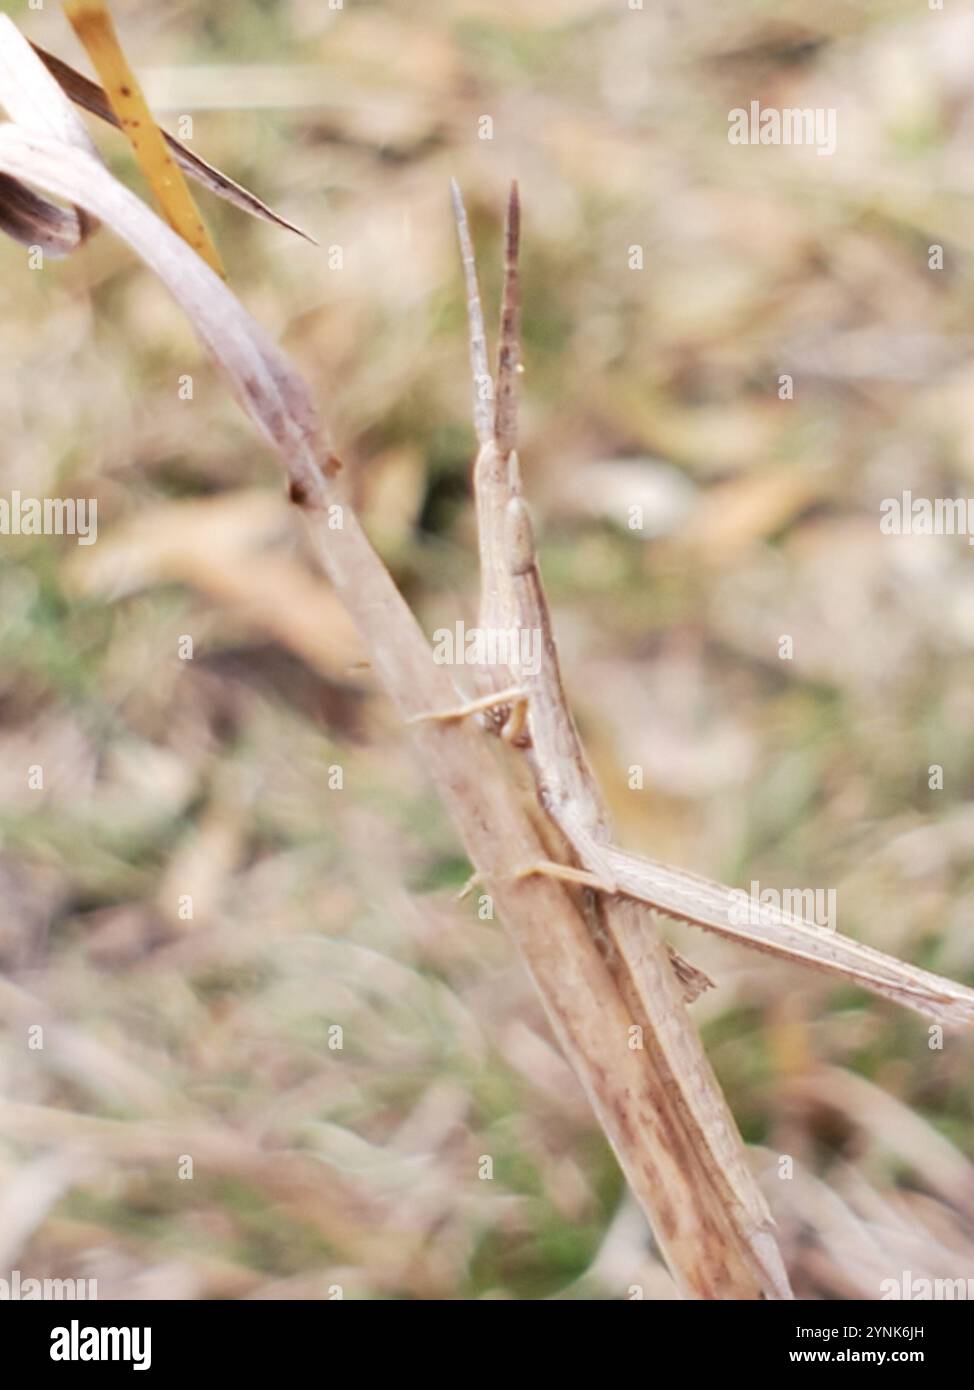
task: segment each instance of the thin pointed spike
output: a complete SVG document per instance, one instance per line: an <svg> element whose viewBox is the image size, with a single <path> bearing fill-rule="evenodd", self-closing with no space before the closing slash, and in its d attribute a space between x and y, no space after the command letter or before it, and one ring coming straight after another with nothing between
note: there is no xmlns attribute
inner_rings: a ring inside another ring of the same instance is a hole
<svg viewBox="0 0 974 1390"><path fill-rule="evenodd" d="M484 320L479 291L474 252L465 206L459 186L454 178L451 182L451 194L461 253L466 288L470 344L470 359L473 378L473 419L478 442L483 445L491 441L494 433L494 410Z"/></svg>
<svg viewBox="0 0 974 1390"><path fill-rule="evenodd" d="M512 180L508 206L505 241L505 276L503 294L496 392L495 440L499 453L504 457L517 447L518 413L517 375L519 370L521 353L520 334L521 313L519 271L520 211L518 184Z"/></svg>

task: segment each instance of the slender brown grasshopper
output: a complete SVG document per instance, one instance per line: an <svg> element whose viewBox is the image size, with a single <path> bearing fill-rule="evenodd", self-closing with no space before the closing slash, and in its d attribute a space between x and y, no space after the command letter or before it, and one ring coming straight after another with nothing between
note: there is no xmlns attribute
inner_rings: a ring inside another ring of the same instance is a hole
<svg viewBox="0 0 974 1390"><path fill-rule="evenodd" d="M479 445L474 471L481 572L480 624L485 629L540 632L542 658L536 670L514 660L507 666L478 669L478 696L452 710L429 716L446 720L478 714L489 728L522 749L530 766L538 804L565 838L570 862L547 861L517 867L518 874L545 873L583 886L604 897L629 902L734 939L746 946L803 963L859 985L949 1026L974 1023L974 991L768 904L742 921L735 909L741 895L724 886L615 847L607 809L587 759L563 687L551 620L538 564L530 518L522 496L517 448L517 374L520 366L519 209L517 186L512 187L507 219L505 270L497 376L491 376L472 244L462 197L454 184L453 196L468 297L471 363L474 380L474 419ZM671 950L671 961L689 999L711 983ZM625 936L639 917L616 915L609 935L623 958L632 944Z"/></svg>

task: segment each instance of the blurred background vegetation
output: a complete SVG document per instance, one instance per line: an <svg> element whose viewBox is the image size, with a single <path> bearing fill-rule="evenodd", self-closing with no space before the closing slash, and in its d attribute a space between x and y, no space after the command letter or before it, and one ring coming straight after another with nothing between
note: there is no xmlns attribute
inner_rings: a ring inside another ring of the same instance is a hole
<svg viewBox="0 0 974 1390"><path fill-rule="evenodd" d="M525 359L522 455L570 690L625 844L735 885L836 888L839 930L970 983L974 980L974 571L965 537L882 537L877 520L884 496L974 496L972 4L698 1L628 10L625 0L432 0L422 5L311 0L118 1L120 35L163 125L193 115L193 148L317 236L318 248L199 195L236 290L313 381L370 532L428 632L474 614L477 584L468 473L472 451L463 295L447 190L455 174L471 207L488 313L497 300L503 203L511 176L522 189ZM99 542L3 536L0 547L0 1149L0 1271L97 1277L101 1297L406 1297L673 1297L672 1287L500 925L455 900L467 863L339 608L310 567L270 459L157 282L105 231L72 260L31 272L23 247L0 245L0 493L97 497ZM886 1277L974 1277L971 1041L931 1049L924 1022L804 972L674 927L681 949L718 984L693 1010L759 1168L800 1297L875 1298ZM750 103L837 108L838 151L729 145L727 112ZM89 72L58 5L7 7L33 39ZM145 192L122 139L94 131L113 170ZM24 1043L34 1023L46 1025L43 1051ZM631 505L645 507L645 531L628 529Z"/></svg>

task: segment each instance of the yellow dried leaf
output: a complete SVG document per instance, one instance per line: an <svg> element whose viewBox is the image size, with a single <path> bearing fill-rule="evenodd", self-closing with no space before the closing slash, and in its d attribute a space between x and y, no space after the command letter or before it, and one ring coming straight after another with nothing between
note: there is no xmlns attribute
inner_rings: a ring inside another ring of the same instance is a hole
<svg viewBox="0 0 974 1390"><path fill-rule="evenodd" d="M64 9L97 72L113 110L132 147L134 154L170 225L217 273L226 278L221 260L181 171L171 156L163 135L153 118L137 80L120 45L107 0L65 0Z"/></svg>

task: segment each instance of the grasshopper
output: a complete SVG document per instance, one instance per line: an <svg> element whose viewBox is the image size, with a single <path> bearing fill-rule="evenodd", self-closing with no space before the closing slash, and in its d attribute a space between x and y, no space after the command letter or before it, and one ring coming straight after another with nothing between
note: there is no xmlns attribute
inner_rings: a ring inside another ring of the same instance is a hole
<svg viewBox="0 0 974 1390"><path fill-rule="evenodd" d="M508 210L499 359L496 377L491 377L472 245L462 198L454 184L453 198L467 289L478 452L473 469L481 575L480 622L487 627L541 632L542 661L531 669L517 661L478 670L476 696L449 709L425 712L417 718L448 721L475 716L526 764L536 809L551 833L538 835L550 858L510 868L514 878L545 874L577 887L585 922L634 1018L642 1021L654 1076L673 1103L700 1174L699 1192L714 1192L756 1264L767 1297L792 1297L769 1210L753 1175L735 1123L695 1030L686 1026L682 1009L712 983L661 939L656 918L663 915L730 936L742 944L825 970L949 1025L974 1023L974 992L786 913L765 913L759 927L737 926L734 890L627 852L615 846L609 813L584 751L565 693L528 510L523 498L517 448L517 373L520 362L518 258L519 204L514 184Z"/></svg>
<svg viewBox="0 0 974 1390"><path fill-rule="evenodd" d="M742 923L733 909L741 895L718 883L626 851L613 844L609 814L587 759L565 692L528 509L523 499L517 448L517 375L520 367L519 208L517 185L512 185L505 238L505 270L497 373L491 378L472 242L462 196L454 183L453 198L467 292L474 391L474 420L479 446L474 468L481 578L480 624L485 628L540 631L542 659L537 670L517 665L478 669L478 696L451 710L421 717L448 719L479 715L487 728L520 749L530 765L538 806L564 836L571 863L553 859L517 867L517 874L549 874L599 894L715 932L748 947L807 965L861 986L950 1027L974 1024L974 991L768 904ZM711 982L670 948L670 961L688 1000ZM615 946L623 956L631 943L618 940L619 921L639 925L639 913L616 920Z"/></svg>

